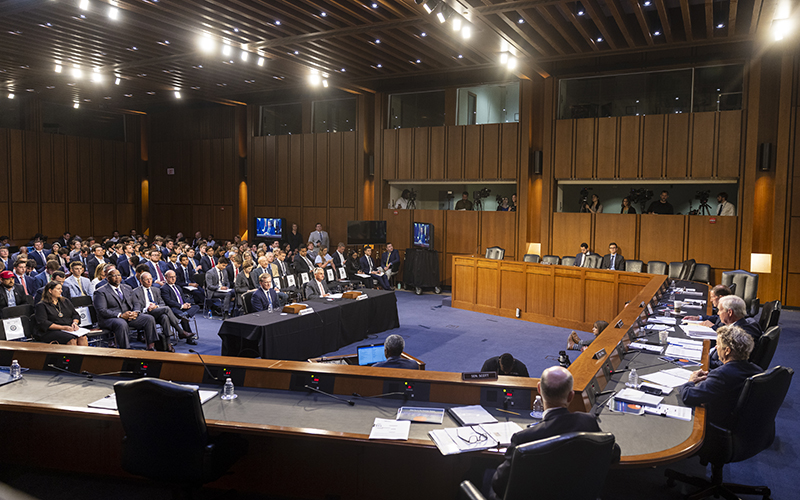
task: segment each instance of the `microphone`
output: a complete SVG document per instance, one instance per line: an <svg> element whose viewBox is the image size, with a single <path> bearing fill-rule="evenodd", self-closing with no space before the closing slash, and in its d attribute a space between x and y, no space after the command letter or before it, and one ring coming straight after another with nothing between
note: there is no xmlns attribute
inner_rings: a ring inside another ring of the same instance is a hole
<svg viewBox="0 0 800 500"><path fill-rule="evenodd" d="M366 399L374 398L378 398L396 395L406 395L405 391L400 392L400 391L396 392L393 392L387 393L371 396L363 396L358 393L354 392L351 394L355 397Z"/></svg>
<svg viewBox="0 0 800 500"><path fill-rule="evenodd" d="M53 364L48 364L47 366L54 369L74 376L81 377L85 377L91 380L91 376L87 376L83 374L77 373L72 372L62 368Z"/></svg>
<svg viewBox="0 0 800 500"><path fill-rule="evenodd" d="M91 380L95 377L109 376L113 375L122 374L136 374L132 371L118 371L99 374L95 374L84 370L80 373L88 378L87 379Z"/></svg>
<svg viewBox="0 0 800 500"><path fill-rule="evenodd" d="M210 377L215 380L219 382L223 382L222 380L215 376L211 373L208 367L205 363L202 357L199 352L198 352L193 349L189 349L189 352L196 354L199 358L205 369L205 370Z"/></svg>
<svg viewBox="0 0 800 500"><path fill-rule="evenodd" d="M321 390L308 385L304 385L305 388L310 390L324 395L330 397L339 401L344 402L351 406L353 406L356 404L351 400L346 400L329 393L325 392Z"/></svg>

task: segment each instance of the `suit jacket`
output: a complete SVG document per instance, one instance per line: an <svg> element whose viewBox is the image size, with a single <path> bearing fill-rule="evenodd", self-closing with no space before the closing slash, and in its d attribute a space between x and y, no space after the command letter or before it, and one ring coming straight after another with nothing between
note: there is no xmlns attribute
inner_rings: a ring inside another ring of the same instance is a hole
<svg viewBox="0 0 800 500"><path fill-rule="evenodd" d="M209 296L215 292L218 291L221 286L231 288L228 278L227 273L223 271L220 273L218 268L216 267L206 272L205 277L206 275L206 288L209 294ZM222 281L220 281L220 274L222 275Z"/></svg>
<svg viewBox="0 0 800 500"><path fill-rule="evenodd" d="M156 269L156 263L148 260L147 263L154 281L159 281L160 279L159 275ZM162 261L158 261L158 267L162 275L168 270L167 265Z"/></svg>
<svg viewBox="0 0 800 500"><path fill-rule="evenodd" d="M202 270L202 272L207 273L211 268L215 267L215 264L218 263L218 258L214 257L214 264L211 263L211 259L206 255L205 255L201 258L199 266Z"/></svg>
<svg viewBox="0 0 800 500"><path fill-rule="evenodd" d="M50 254L50 250L43 249L42 252L45 256L43 257L35 250L30 250L28 253L29 259L33 259L36 263L36 271L41 272L45 268L46 262L46 257Z"/></svg>
<svg viewBox="0 0 800 500"><path fill-rule="evenodd" d="M400 260L399 253L397 249L393 249L391 254L387 251L382 254L380 262L380 266L386 270L390 268L393 273L398 272L400 264Z"/></svg>
<svg viewBox="0 0 800 500"><path fill-rule="evenodd" d="M319 287L317 286L318 280L314 279L305 284L305 294L308 299L313 298L320 297ZM327 282L323 281L321 283L324 290L326 294L330 293Z"/></svg>
<svg viewBox="0 0 800 500"><path fill-rule="evenodd" d="M100 263L96 257L93 255L88 258L87 265L87 271L90 279L94 279L96 269ZM110 262L108 258L103 261L107 264Z"/></svg>
<svg viewBox="0 0 800 500"><path fill-rule="evenodd" d="M34 279L34 285L36 290L37 290L45 286L48 282L48 276L46 271L44 271L36 275Z"/></svg>
<svg viewBox="0 0 800 500"><path fill-rule="evenodd" d="M395 368L406 369L419 370L419 365L415 361L403 358L400 356L393 356L388 358L384 361L376 363L372 366L376 367L380 367Z"/></svg>
<svg viewBox="0 0 800 500"><path fill-rule="evenodd" d="M614 260L614 270L625 270L625 259L621 254L617 253ZM603 258L602 262L601 269L609 269L611 262L611 254L606 254Z"/></svg>
<svg viewBox="0 0 800 500"><path fill-rule="evenodd" d="M262 288L259 287L252 295L252 306L254 311L264 311L268 310L269 302L266 295L268 294L272 301L273 308L275 309L279 307L279 300L276 292L272 288L266 291Z"/></svg>
<svg viewBox="0 0 800 500"><path fill-rule="evenodd" d="M9 254L9 258L5 259L5 260L0 258L0 263L4 264L4 269L7 270L11 270L12 265L13 261L12 262L11 257Z"/></svg>
<svg viewBox="0 0 800 500"><path fill-rule="evenodd" d="M595 417L588 413L571 413L565 408L555 408L547 411L542 422L532 427L527 428L514 434L511 439L511 444L507 449L504 462L497 469L492 480L493 498L502 498L506 489L510 473L512 456L516 447L523 444L563 434L574 432L601 432ZM617 445L615 445L615 459L619 460L620 453Z"/></svg>
<svg viewBox="0 0 800 500"><path fill-rule="evenodd" d="M143 307L134 296L133 291L128 285L121 283L119 287L123 294L123 299L122 301L111 286L105 286L97 289L94 294L93 301L99 320L99 325L103 327L108 324L108 320L115 318L124 312L131 311L141 311Z"/></svg>
<svg viewBox="0 0 800 500"><path fill-rule="evenodd" d="M133 273L130 263L126 255L117 260L116 268L119 270L124 279L125 278L130 277Z"/></svg>
<svg viewBox="0 0 800 500"><path fill-rule="evenodd" d="M64 283L63 289L69 290L70 296L75 297L81 296L81 292L78 283L78 279L71 275L67 277ZM83 287L83 291L89 296L93 296L94 291L94 287L89 279L84 277L80 277L81 286Z"/></svg>
<svg viewBox="0 0 800 500"><path fill-rule="evenodd" d="M318 240L320 243L320 247L325 247L330 248L330 241L328 233L325 231L316 232L318 231L312 231L309 235L308 242L316 243Z"/></svg>
<svg viewBox="0 0 800 500"><path fill-rule="evenodd" d="M177 297L176 294L172 287L168 285L163 286L160 290L160 296L164 303L174 311L180 311L183 304L188 302L181 288L176 281L175 287L178 293Z"/></svg>
<svg viewBox="0 0 800 500"><path fill-rule="evenodd" d="M135 274L124 280L124 284L128 285L131 289L135 289L139 287L141 284L136 278Z"/></svg>
<svg viewBox="0 0 800 500"><path fill-rule="evenodd" d="M308 255L305 259L298 253L294 259L294 268L296 273L302 273L310 271L313 269L313 261ZM310 266L306 260L311 262Z"/></svg>
<svg viewBox="0 0 800 500"><path fill-rule="evenodd" d="M584 259L590 254L585 254L581 252L581 253L577 254L575 259L574 266L579 267L583 267L584 265Z"/></svg>
<svg viewBox="0 0 800 500"><path fill-rule="evenodd" d="M333 251L331 255L332 255L334 265L338 268L343 266L346 262L346 256L344 256L340 255L338 251Z"/></svg>
<svg viewBox="0 0 800 500"><path fill-rule="evenodd" d="M231 262L226 268L226 272L228 276L228 282L232 284L235 284L235 280L237 275L241 273L241 267L236 274L235 276L234 271L234 266Z"/></svg>
<svg viewBox="0 0 800 500"><path fill-rule="evenodd" d="M731 361L721 366L709 371L708 377L703 381L696 384L690 382L678 388L680 396L686 406L698 406L705 403L707 411L707 421L724 428L728 428L732 422L732 412L737 403L746 379L763 371L760 367L748 361Z"/></svg>
<svg viewBox="0 0 800 500"><path fill-rule="evenodd" d="M194 271L190 265L187 265L185 272L182 266L178 266L178 269L174 272L176 272L176 283L181 287L189 285L194 285L194 277L196 273Z"/></svg>
<svg viewBox="0 0 800 500"><path fill-rule="evenodd" d="M510 373L506 374L507 375L514 376L529 377L529 373L526 365L517 359L515 359ZM500 356L498 356L487 359L484 363L481 369L482 372L494 371L495 372L500 373L500 365L499 360Z"/></svg>
<svg viewBox="0 0 800 500"><path fill-rule="evenodd" d="M17 306L24 305L28 304L25 293L21 285L15 284L13 288L14 295ZM9 304L7 294L3 286L1 291L0 289L0 309L6 308Z"/></svg>
<svg viewBox="0 0 800 500"><path fill-rule="evenodd" d="M34 303L37 304L40 302L43 295L44 289L43 285L42 287L38 288L34 297ZM71 299L71 294L68 288L62 286L62 297L67 299ZM14 285L17 286L19 285Z"/></svg>
<svg viewBox="0 0 800 500"><path fill-rule="evenodd" d="M273 264L277 270L279 277L283 277L293 272L292 268L288 263L284 261L276 260Z"/></svg>
<svg viewBox="0 0 800 500"><path fill-rule="evenodd" d="M27 275L23 276L27 289L28 295L34 296L37 289L37 287L34 279ZM15 282L16 284L23 285L18 275L14 274Z"/></svg>
<svg viewBox="0 0 800 500"><path fill-rule="evenodd" d="M363 255L359 260L360 265L360 269L362 273L369 274L377 268L380 264L370 257L369 260L371 260L371 266L366 255Z"/></svg>
<svg viewBox="0 0 800 500"><path fill-rule="evenodd" d="M144 286L141 286L132 291L135 300L140 304L140 312L143 310L147 302L146 296L147 290ZM151 286L149 290L150 290L153 296L153 300L151 302L156 304L158 306L167 306L161 295L160 289L155 287L156 286Z"/></svg>

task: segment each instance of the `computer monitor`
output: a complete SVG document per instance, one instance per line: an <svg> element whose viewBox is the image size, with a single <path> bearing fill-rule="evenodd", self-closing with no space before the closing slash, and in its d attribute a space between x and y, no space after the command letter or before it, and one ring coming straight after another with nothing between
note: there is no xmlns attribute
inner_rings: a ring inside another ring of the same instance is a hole
<svg viewBox="0 0 800 500"><path fill-rule="evenodd" d="M371 344L373 345L357 346L358 364L361 366L368 366L386 360L384 346L384 344Z"/></svg>
<svg viewBox="0 0 800 500"><path fill-rule="evenodd" d="M413 230L412 235L413 247L418 248L433 248L433 224L418 222L413 222Z"/></svg>
<svg viewBox="0 0 800 500"><path fill-rule="evenodd" d="M279 239L283 238L284 219L280 218L260 218L256 218L256 237Z"/></svg>
<svg viewBox="0 0 800 500"><path fill-rule="evenodd" d="M347 242L352 245L383 244L387 242L387 221L348 221L347 226Z"/></svg>

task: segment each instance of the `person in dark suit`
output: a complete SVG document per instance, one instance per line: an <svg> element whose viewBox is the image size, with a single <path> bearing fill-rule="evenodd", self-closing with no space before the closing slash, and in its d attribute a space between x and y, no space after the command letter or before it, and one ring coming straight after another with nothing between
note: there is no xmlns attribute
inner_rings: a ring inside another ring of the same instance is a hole
<svg viewBox="0 0 800 500"><path fill-rule="evenodd" d="M69 289L65 284L66 276L63 271L57 270L52 273L51 277L51 281L47 283L38 289L34 297L34 304L38 303L42 298L47 284L54 281L62 285L61 296L66 299L71 299L71 293Z"/></svg>
<svg viewBox="0 0 800 500"><path fill-rule="evenodd" d="M32 278L26 274L27 264L27 260L23 259L17 259L14 263L14 278L16 283L22 286L25 294L31 296L35 295L36 289L34 278Z"/></svg>
<svg viewBox="0 0 800 500"><path fill-rule="evenodd" d="M728 295L719 299L718 304L718 312L719 320L723 325L730 326L736 326L752 337L753 341L756 343L763 333L759 324L755 319L747 317L746 306L744 300L735 295ZM723 363L719 355L718 347L714 347L709 354L709 368L714 369L720 367ZM722 328L721 326L716 330L718 331Z"/></svg>
<svg viewBox="0 0 800 500"><path fill-rule="evenodd" d="M504 354L487 359L484 363L481 369L482 372L495 372L499 375L517 376L524 377L529 377L529 373L526 365L517 359L516 359L509 353L504 353Z"/></svg>
<svg viewBox="0 0 800 500"><path fill-rule="evenodd" d="M139 257L133 254L133 246L129 243L123 244L123 255L117 259L117 267L120 271L124 279L125 278L130 277L139 261Z"/></svg>
<svg viewBox="0 0 800 500"><path fill-rule="evenodd" d="M679 388L679 394L684 404L692 407L705 405L707 412L707 422L727 429L735 416L731 414L737 403L746 379L763 371L759 366L747 361L755 344L752 336L739 327L727 325L718 328L716 348L721 365L717 368L707 371L702 369L692 372L688 382Z"/></svg>
<svg viewBox="0 0 800 500"><path fill-rule="evenodd" d="M337 270L345 265L347 259L346 254L346 248L344 242L338 243L336 251L332 255L334 265L337 269Z"/></svg>
<svg viewBox="0 0 800 500"><path fill-rule="evenodd" d="M491 480L491 487L490 498L495 500L503 498L508 483L513 454L516 447L523 444L571 432L602 432L593 414L578 412L572 413L568 410L568 406L575 394L573 390L573 377L567 369L559 366L555 366L545 369L537 386L538 391L542 398L545 411L541 423L515 433L511 439L511 445L506 449L505 460L496 470ZM620 456L619 446L615 445L613 461L618 461Z"/></svg>
<svg viewBox="0 0 800 500"><path fill-rule="evenodd" d="M384 344L384 352L386 360L374 364L373 367L381 367L420 370L417 362L401 357L405 347L405 341L400 335L392 334L387 337Z"/></svg>
<svg viewBox="0 0 800 500"><path fill-rule="evenodd" d="M133 291L134 297L142 307L141 312L153 316L162 328L162 350L175 351L169 341L170 331L170 327L174 328L178 333L179 338L184 339L191 339L194 334L184 331L181 324L178 319L164 301L161 295L161 290L155 287L152 276L147 272L143 272L140 277L142 286Z"/></svg>
<svg viewBox="0 0 800 500"><path fill-rule="evenodd" d="M590 253L589 249L588 244L584 242L580 246L580 253L576 255L575 261L573 265L577 267L585 267L585 259Z"/></svg>
<svg viewBox="0 0 800 500"><path fill-rule="evenodd" d="M218 262L218 258L214 257L214 249L210 244L206 249L206 255L203 255L200 261L199 265L203 273L207 273L208 271L216 266Z"/></svg>
<svg viewBox="0 0 800 500"><path fill-rule="evenodd" d="M298 254L294 257L294 266L295 272L299 274L308 272L314 269L314 265L307 255L307 248L301 247Z"/></svg>
<svg viewBox="0 0 800 500"><path fill-rule="evenodd" d="M707 315L685 316L683 321L702 321L701 325L709 327L716 331L719 327L723 326L718 314ZM730 287L720 284L714 286L709 293L709 300L712 305L712 312L717 311L718 303L721 298L732 294Z"/></svg>
<svg viewBox="0 0 800 500"><path fill-rule="evenodd" d="M168 269L166 264L161 260L162 252L155 248L150 250L149 255L150 259L146 262L149 268L149 270L154 281L154 287L155 285L158 289L166 283L164 274Z"/></svg>
<svg viewBox="0 0 800 500"><path fill-rule="evenodd" d="M276 309L280 308L280 301L271 284L271 279L267 273L262 273L258 278L259 286L251 297L251 303L254 311L268 311L270 303L275 310Z"/></svg>
<svg viewBox="0 0 800 500"><path fill-rule="evenodd" d="M173 313L179 320L182 328L185 332L192 333L189 321L189 318L193 318L200 309L199 305L194 305L189 303L181 289L176 282L177 277L175 271L169 270L165 276L168 283L160 290L162 299L166 305L171 309ZM186 338L187 344L196 345L196 334Z"/></svg>
<svg viewBox="0 0 800 500"><path fill-rule="evenodd" d="M132 289L127 285L123 284L120 272L116 269L112 269L107 275L108 285L95 290L93 301L99 320L99 327L111 330L115 336L117 347L122 348L130 348L129 333L130 328L143 329L148 350L155 350L155 343L159 339L156 329L156 322L154 316L139 314L143 306L134 299Z"/></svg>
<svg viewBox="0 0 800 500"><path fill-rule="evenodd" d="M48 283L52 280L53 273L59 270L60 266L56 260L49 260L46 265L44 270L40 273L34 278L34 282L35 290L40 290Z"/></svg>
<svg viewBox="0 0 800 500"><path fill-rule="evenodd" d="M618 248L615 242L609 243L609 254L604 255L602 262L601 269L620 270L625 270L625 260L623 256L617 252Z"/></svg>
<svg viewBox="0 0 800 500"><path fill-rule="evenodd" d="M60 244L63 247L68 247L71 239L71 234L67 231L68 232L64 232L62 236L55 241Z"/></svg>
<svg viewBox="0 0 800 500"><path fill-rule="evenodd" d="M217 259L217 265L213 268L206 272L206 287L207 297L210 299L218 298L223 300L223 320L227 318L230 312L234 291L229 283L226 271L228 263L228 259L224 257Z"/></svg>
<svg viewBox="0 0 800 500"><path fill-rule="evenodd" d="M3 270L11 270L13 261L10 258L9 254L8 247L2 246L0 249L0 262L3 266Z"/></svg>
<svg viewBox="0 0 800 500"><path fill-rule="evenodd" d="M23 287L15 282L14 273L5 269L4 271L0 272L0 282L2 283L3 291L0 295L0 309L28 304Z"/></svg>
<svg viewBox="0 0 800 500"><path fill-rule="evenodd" d="M40 239L34 240L34 250L28 253L28 258L33 260L36 264L36 272L39 273L45 268L47 260L47 256L50 252L50 250L44 250L44 242Z"/></svg>
<svg viewBox="0 0 800 500"><path fill-rule="evenodd" d="M305 284L304 290L306 298L310 299L315 298L322 298L330 295L330 291L325 280L325 272L321 267L314 270L314 279Z"/></svg>
<svg viewBox="0 0 800 500"><path fill-rule="evenodd" d="M365 247L364 251L364 255L360 260L360 265L361 273L371 275L372 278L377 281L380 286L385 290L389 290L391 286L386 276L379 267L375 267L375 263L371 257L372 249L371 247Z"/></svg>
<svg viewBox="0 0 800 500"><path fill-rule="evenodd" d="M134 274L123 282L132 288L130 289L135 289L141 286L141 281L140 277L143 272L149 272L150 266L146 263L142 263L136 266Z"/></svg>
<svg viewBox="0 0 800 500"><path fill-rule="evenodd" d="M195 283L195 272L190 264L188 256L185 253L179 256L179 265L175 272L177 285L189 295L194 303L202 306L205 299L205 291ZM187 289L187 287L194 287L194 290Z"/></svg>
<svg viewBox="0 0 800 500"><path fill-rule="evenodd" d="M96 244L91 247L91 251L92 255L88 260L87 265L87 269L90 279L95 278L95 272L97 268L100 264L104 264L109 262L105 257L105 249L100 244Z"/></svg>
<svg viewBox="0 0 800 500"><path fill-rule="evenodd" d="M381 266L384 270L387 278L387 281L393 275L399 272L400 262L399 252L393 247L392 243L387 243L386 250L381 257Z"/></svg>
<svg viewBox="0 0 800 500"><path fill-rule="evenodd" d="M50 343L55 342L62 344L88 346L88 340L85 335L78 337L69 332L77 332L80 321L80 315L70 301L61 296L63 285L57 281L51 281L44 288L42 300L37 303L35 310L35 314L38 331L34 336L41 342Z"/></svg>

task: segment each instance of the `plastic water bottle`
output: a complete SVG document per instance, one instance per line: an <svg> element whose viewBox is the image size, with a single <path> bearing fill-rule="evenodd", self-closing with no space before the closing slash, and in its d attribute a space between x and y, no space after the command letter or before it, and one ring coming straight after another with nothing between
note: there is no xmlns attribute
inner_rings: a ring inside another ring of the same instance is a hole
<svg viewBox="0 0 800 500"><path fill-rule="evenodd" d="M232 382L231 378L227 378L224 385L223 394L221 397L222 400L232 400L238 397L234 391L234 385Z"/></svg>
<svg viewBox="0 0 800 500"><path fill-rule="evenodd" d="M13 360L11 365L10 368L10 375L13 381L21 378L21 368L17 360Z"/></svg>
<svg viewBox="0 0 800 500"><path fill-rule="evenodd" d="M274 309L271 301L268 306L268 313L273 313Z"/></svg>
<svg viewBox="0 0 800 500"><path fill-rule="evenodd" d="M540 395L537 395L534 402L533 406L533 410L530 414L531 417L537 419L542 419L544 410L543 405L542 399Z"/></svg>
<svg viewBox="0 0 800 500"><path fill-rule="evenodd" d="M209 320L213 319L213 313L211 309L209 309L208 312L208 318Z"/></svg>
<svg viewBox="0 0 800 500"><path fill-rule="evenodd" d="M640 382L638 374L635 368L632 368L629 374L628 379L627 386L636 389L638 389L640 385Z"/></svg>

